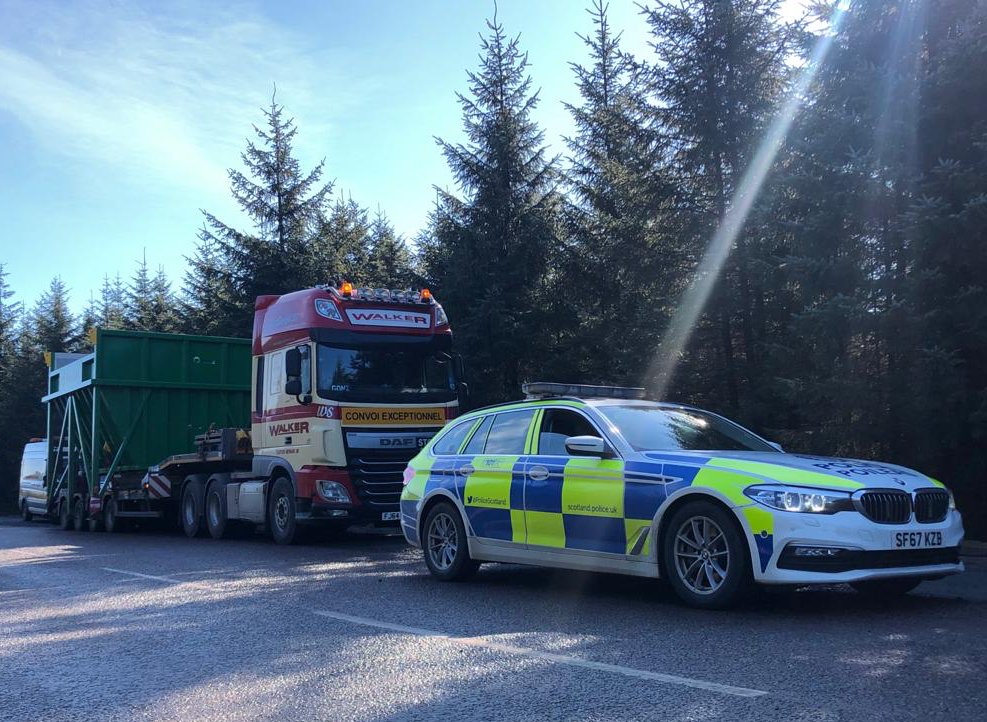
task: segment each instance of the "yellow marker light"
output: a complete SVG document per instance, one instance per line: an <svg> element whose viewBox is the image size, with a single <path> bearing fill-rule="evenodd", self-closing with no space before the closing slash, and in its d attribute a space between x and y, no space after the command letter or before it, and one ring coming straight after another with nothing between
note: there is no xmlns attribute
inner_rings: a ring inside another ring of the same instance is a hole
<svg viewBox="0 0 987 722"><path fill-rule="evenodd" d="M432 301L432 293L428 288L424 288L421 292L421 297L422 301Z"/></svg>
<svg viewBox="0 0 987 722"><path fill-rule="evenodd" d="M344 297L348 298L352 296L353 292L353 286L351 282L346 281L341 284L340 288L340 292Z"/></svg>

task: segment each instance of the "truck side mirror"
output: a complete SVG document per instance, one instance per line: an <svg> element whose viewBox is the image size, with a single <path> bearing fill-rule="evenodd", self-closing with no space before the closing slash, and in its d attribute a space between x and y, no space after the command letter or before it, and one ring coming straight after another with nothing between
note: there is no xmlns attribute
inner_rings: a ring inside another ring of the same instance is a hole
<svg viewBox="0 0 987 722"><path fill-rule="evenodd" d="M301 352L298 347L288 349L285 354L285 367L287 379L300 378L302 362L301 356Z"/></svg>
<svg viewBox="0 0 987 722"><path fill-rule="evenodd" d="M304 345L286 350L285 356L285 366L286 378L284 390L287 395L295 396L300 404L309 404L312 400L311 394L310 363L303 363L309 359L308 353L309 349Z"/></svg>
<svg viewBox="0 0 987 722"><path fill-rule="evenodd" d="M468 384L464 382L457 382L457 398L459 405L459 411L462 413L469 408L470 394L470 389Z"/></svg>

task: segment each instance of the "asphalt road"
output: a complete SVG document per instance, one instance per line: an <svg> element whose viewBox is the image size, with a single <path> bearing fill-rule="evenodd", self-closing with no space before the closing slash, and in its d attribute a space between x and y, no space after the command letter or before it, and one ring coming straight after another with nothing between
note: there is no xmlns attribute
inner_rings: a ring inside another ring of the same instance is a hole
<svg viewBox="0 0 987 722"><path fill-rule="evenodd" d="M966 575L927 584L895 604L869 604L845 587L764 595L736 611L706 612L682 608L655 581L487 564L471 583L439 584L428 577L418 554L397 537L352 534L344 540L283 548L257 537L216 542L153 531L121 535L63 532L50 525L0 518L0 720L282 720L759 720L983 720L987 702L987 558L968 558Z"/></svg>

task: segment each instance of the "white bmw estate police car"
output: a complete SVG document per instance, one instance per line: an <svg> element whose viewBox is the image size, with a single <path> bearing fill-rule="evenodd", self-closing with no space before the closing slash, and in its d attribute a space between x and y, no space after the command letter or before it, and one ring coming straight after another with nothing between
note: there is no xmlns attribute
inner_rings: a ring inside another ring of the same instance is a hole
<svg viewBox="0 0 987 722"><path fill-rule="evenodd" d="M407 541L423 548L425 564L441 580L465 579L484 561L518 563L666 578L682 601L698 607L724 607L734 602L752 584L828 584L846 582L865 594L904 595L920 583L964 570L958 554L964 531L950 492L939 482L916 471L891 464L783 453L780 448L721 416L691 407L642 400L643 390L539 383L525 386L529 400L476 410L447 425L407 466L401 503L401 525Z"/></svg>

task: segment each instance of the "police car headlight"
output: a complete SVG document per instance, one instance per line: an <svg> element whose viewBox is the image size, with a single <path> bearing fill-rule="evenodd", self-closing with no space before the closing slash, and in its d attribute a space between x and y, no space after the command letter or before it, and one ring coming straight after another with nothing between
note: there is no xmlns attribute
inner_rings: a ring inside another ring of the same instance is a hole
<svg viewBox="0 0 987 722"><path fill-rule="evenodd" d="M948 510L951 512L956 511L957 509L954 496L952 492L948 490L946 490L948 494Z"/></svg>
<svg viewBox="0 0 987 722"><path fill-rule="evenodd" d="M845 492L778 485L755 485L746 488L743 493L754 501L777 510L793 512L831 514L841 511L848 511L853 509L850 492Z"/></svg>
<svg viewBox="0 0 987 722"><path fill-rule="evenodd" d="M350 504L352 500L346 488L340 482L327 480L318 480L316 483L319 494L324 500L334 503Z"/></svg>

